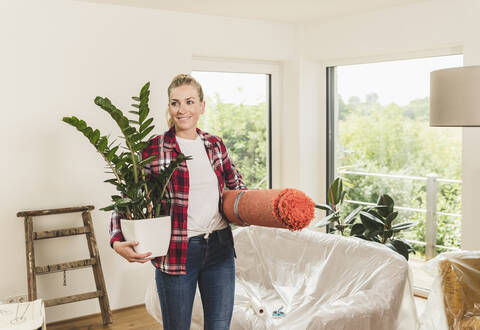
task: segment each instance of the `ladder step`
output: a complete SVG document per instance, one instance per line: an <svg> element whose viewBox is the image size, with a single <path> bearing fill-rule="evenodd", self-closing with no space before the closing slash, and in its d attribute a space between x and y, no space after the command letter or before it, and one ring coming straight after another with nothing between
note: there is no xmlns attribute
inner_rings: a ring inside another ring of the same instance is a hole
<svg viewBox="0 0 480 330"><path fill-rule="evenodd" d="M81 226L83 227L77 227L64 229L47 231L35 232L33 234L33 239L36 240L46 239L60 237L78 235L82 234L89 233L91 232L90 228L86 226Z"/></svg>
<svg viewBox="0 0 480 330"><path fill-rule="evenodd" d="M35 267L35 271L36 275L40 275L59 272L65 270L82 268L94 265L96 264L96 259L94 258L89 258L91 259L86 259L75 261L57 264L49 265L45 266Z"/></svg>
<svg viewBox="0 0 480 330"><path fill-rule="evenodd" d="M102 297L103 295L102 291L99 290L91 292L63 297L46 300L44 302L46 307L56 306L57 305L70 303Z"/></svg>
<svg viewBox="0 0 480 330"><path fill-rule="evenodd" d="M90 211L94 209L94 206L90 205L86 206L74 207L65 208L49 209L42 210L26 211L22 211L17 213L17 217L38 216L61 214L79 212L83 212Z"/></svg>

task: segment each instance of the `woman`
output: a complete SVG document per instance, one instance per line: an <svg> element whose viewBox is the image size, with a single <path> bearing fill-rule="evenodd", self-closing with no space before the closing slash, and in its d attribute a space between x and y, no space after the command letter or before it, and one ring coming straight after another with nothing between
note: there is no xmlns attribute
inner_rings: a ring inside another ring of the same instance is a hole
<svg viewBox="0 0 480 330"><path fill-rule="evenodd" d="M170 247L167 256L154 258L152 262L156 268L156 284L161 306L164 329L169 330L173 329L177 330L190 329L192 309L197 283L200 291L204 313L204 329L229 329L233 309L235 281L235 270L233 240L230 227L219 211L222 193L225 186L230 189L246 189L241 176L234 166L221 139L197 129L198 117L205 112L205 103L201 85L192 76L182 74L175 76L168 88L169 103L167 113L170 129L162 135L155 137L143 153L144 158L154 155L159 157L149 165L149 170L154 172L167 165L180 153L193 157L177 168L167 188L166 194L170 201L169 208L172 223ZM124 242L119 223L119 216L114 214L110 225L111 244L115 251L129 261L142 263L151 260L150 253L136 254L133 248L138 242Z"/></svg>

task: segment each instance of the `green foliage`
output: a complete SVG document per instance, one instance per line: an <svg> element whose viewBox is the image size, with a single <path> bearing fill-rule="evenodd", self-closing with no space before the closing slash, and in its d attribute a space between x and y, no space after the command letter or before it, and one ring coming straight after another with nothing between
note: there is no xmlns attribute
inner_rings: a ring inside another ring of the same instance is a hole
<svg viewBox="0 0 480 330"><path fill-rule="evenodd" d="M360 206L348 213L342 212L346 191L343 190L343 182L341 178L336 178L329 187L328 192L328 204L317 204L315 207L331 213L318 223L316 227L321 227L327 225L331 225L334 229L332 232L338 231L342 236L347 232L352 236L366 240L381 243L408 259L410 251L415 253L414 249L405 240L395 238L396 234L404 230L408 230L417 224L410 222L394 223L399 213L394 210L394 201L389 195L385 194L380 195L375 206L367 207ZM360 215L360 222L355 222Z"/></svg>
<svg viewBox="0 0 480 330"><path fill-rule="evenodd" d="M200 118L199 123L199 127L208 132L220 136L223 140L235 165L241 174L246 185L252 189L258 186L258 188L267 188L268 183L267 176L267 108L265 102L255 105L250 105L223 103L218 95L213 99L208 98L206 104L206 111Z"/></svg>
<svg viewBox="0 0 480 330"><path fill-rule="evenodd" d="M343 180L340 178L336 178L329 187L328 192L328 204L316 204L315 208L321 209L331 213L317 223L317 227L329 226L329 232L333 232L338 231L343 236L346 229L352 226L357 216L362 209L362 207L357 208L347 215L342 215L342 211L344 204L344 200L346 192L343 189Z"/></svg>
<svg viewBox="0 0 480 330"><path fill-rule="evenodd" d="M419 209L426 209L426 181L418 180L387 178L341 173L345 171L351 171L392 174L424 177L433 172L440 178L461 180L461 130L457 128L447 128L429 127L428 118L428 98L417 99L404 106L393 104L382 106L373 96L363 103L357 96L346 103L339 98L339 117L338 126L339 146L337 155L338 173L348 179L352 186L348 193L350 200L374 202L383 194L387 194L395 199L397 205ZM459 248L461 243L460 230L460 217L437 216L437 244ZM437 211L461 214L461 184L439 182ZM425 213L406 211L400 211L397 222L417 222L416 226L409 231L399 233L398 236L407 239L425 241ZM349 213L356 207L352 204L345 206L344 212ZM424 252L424 246L414 246L420 254Z"/></svg>
<svg viewBox="0 0 480 330"><path fill-rule="evenodd" d="M148 134L154 129L153 118L148 118L149 110L148 102L150 93L149 89L150 83L146 83L142 88L139 95L131 98L138 103L132 104L139 111L129 111L139 117L135 120L131 120L124 115L122 111L112 104L108 98L96 97L94 103L110 115L122 132L125 145L114 145L116 141L109 142L109 136L101 135L99 130L88 126L86 122L74 116L62 118L64 122L74 127L82 133L102 156L114 177L104 181L115 186L120 195L111 196L112 204L101 209L105 211L114 210L124 215L129 219L140 219L156 217L160 215L162 202L167 184L178 165L190 158L180 154L175 161L171 162L167 168L161 169L159 174L146 174L144 167L154 160L155 155L142 160L142 150L146 147L153 136L147 138Z"/></svg>
<svg viewBox="0 0 480 330"><path fill-rule="evenodd" d="M405 257L408 261L410 251L411 252L415 253L413 247L404 240L395 238L395 234L401 231L410 229L416 225L414 222L408 222L394 223L398 215L398 212L394 210L394 201L389 195L384 194L379 197L376 205L368 208L364 211L360 211L360 216L361 222L353 224L350 234L353 236L361 238L366 240L373 241L384 244L391 249Z"/></svg>

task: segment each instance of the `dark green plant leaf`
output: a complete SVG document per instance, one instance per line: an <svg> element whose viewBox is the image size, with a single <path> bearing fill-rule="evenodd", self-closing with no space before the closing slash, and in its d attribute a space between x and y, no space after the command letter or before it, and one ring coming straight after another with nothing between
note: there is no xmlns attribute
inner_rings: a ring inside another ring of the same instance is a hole
<svg viewBox="0 0 480 330"><path fill-rule="evenodd" d="M114 147L113 149L109 150L107 154L106 155L107 160L112 161L114 157L117 150L118 150L119 146Z"/></svg>
<svg viewBox="0 0 480 330"><path fill-rule="evenodd" d="M398 211L396 211L391 213L386 217L385 222L386 225L388 226L386 227L390 227L392 222L396 219L398 215Z"/></svg>
<svg viewBox="0 0 480 330"><path fill-rule="evenodd" d="M388 243L384 244L388 247L394 251L404 256L407 261L409 260L409 253L411 252L415 253L414 249L406 242L402 240L398 239L394 240L392 240Z"/></svg>
<svg viewBox="0 0 480 330"><path fill-rule="evenodd" d="M142 124L139 129L139 132L142 133L143 133L144 130L152 123L153 119L154 118L149 118L149 119L142 123Z"/></svg>
<svg viewBox="0 0 480 330"><path fill-rule="evenodd" d="M120 206L125 206L133 202L132 201L130 198L123 198L121 199L120 199L116 201L115 200L115 205Z"/></svg>
<svg viewBox="0 0 480 330"><path fill-rule="evenodd" d="M394 208L394 202L392 198L387 194L383 194L381 195L380 195L377 201L377 205L380 206L385 206L382 208L378 208L378 211L381 216L386 217L391 213L393 212Z"/></svg>
<svg viewBox="0 0 480 330"><path fill-rule="evenodd" d="M365 229L365 226L361 223L355 223L352 227L350 231L350 235L362 235Z"/></svg>
<svg viewBox="0 0 480 330"><path fill-rule="evenodd" d="M113 211L115 209L114 205L109 205L109 206L102 208L100 208L100 210L105 211Z"/></svg>
<svg viewBox="0 0 480 330"><path fill-rule="evenodd" d="M77 128L80 130L82 130L86 129L87 125L85 121L84 120L80 120L77 124Z"/></svg>
<svg viewBox="0 0 480 330"><path fill-rule="evenodd" d="M400 223L393 226L390 228L395 232L399 232L399 231L408 229L415 226L418 223L414 222L402 222L404 223Z"/></svg>
<svg viewBox="0 0 480 330"><path fill-rule="evenodd" d="M148 107L143 103L141 103L141 106L139 116L139 122L143 124L143 122L146 118L149 112Z"/></svg>
<svg viewBox="0 0 480 330"><path fill-rule="evenodd" d="M350 224L354 222L357 215L361 212L363 208L364 207L360 206L353 211L344 219L344 223L346 224Z"/></svg>
<svg viewBox="0 0 480 330"><path fill-rule="evenodd" d="M102 153L104 153L105 149L107 148L108 142L107 138L104 136L102 136L99 140L97 147L98 151Z"/></svg>
<svg viewBox="0 0 480 330"><path fill-rule="evenodd" d="M100 137L100 131L97 129L96 128L90 136L90 142L95 145L98 141Z"/></svg>
<svg viewBox="0 0 480 330"><path fill-rule="evenodd" d="M317 204L316 203L315 208L322 210L328 211L332 211L333 213L333 209L329 206L331 205L323 204Z"/></svg>
<svg viewBox="0 0 480 330"><path fill-rule="evenodd" d="M140 97L141 97L147 93L149 89L150 85L150 82L147 82L142 88L140 92Z"/></svg>
<svg viewBox="0 0 480 330"><path fill-rule="evenodd" d="M130 135L136 132L136 129L134 127L130 126L129 127L125 129L124 133L127 135Z"/></svg>
<svg viewBox="0 0 480 330"><path fill-rule="evenodd" d="M343 188L342 178L336 178L330 186L328 192L328 200L330 204L334 208L336 208L339 203L342 196Z"/></svg>
<svg viewBox="0 0 480 330"><path fill-rule="evenodd" d="M381 226L383 229L384 224L382 220L371 214L367 212L363 211L360 212L360 218L361 216L362 223L368 227L367 223L374 223Z"/></svg>
<svg viewBox="0 0 480 330"><path fill-rule="evenodd" d="M149 157L145 159L144 159L137 164L140 166L144 166L148 164L154 160L158 157L157 155L153 155Z"/></svg>
<svg viewBox="0 0 480 330"><path fill-rule="evenodd" d="M91 127L87 126L86 128L82 130L82 132L86 138L87 137L89 140L90 138L93 133L93 129Z"/></svg>
<svg viewBox="0 0 480 330"><path fill-rule="evenodd" d="M332 212L334 211L329 205L325 204L317 204L316 203L315 208L320 209L327 211L332 211Z"/></svg>

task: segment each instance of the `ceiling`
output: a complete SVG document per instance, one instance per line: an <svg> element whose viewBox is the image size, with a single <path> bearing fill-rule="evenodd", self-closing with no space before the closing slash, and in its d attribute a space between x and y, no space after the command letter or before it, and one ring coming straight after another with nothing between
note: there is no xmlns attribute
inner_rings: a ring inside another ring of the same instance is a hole
<svg viewBox="0 0 480 330"><path fill-rule="evenodd" d="M383 9L392 7L409 5L409 4L422 2L428 0L240 0L138 0L81 0L79 1L122 5L135 7L159 9L201 14L232 17L265 20L292 23L303 23L322 20Z"/></svg>

